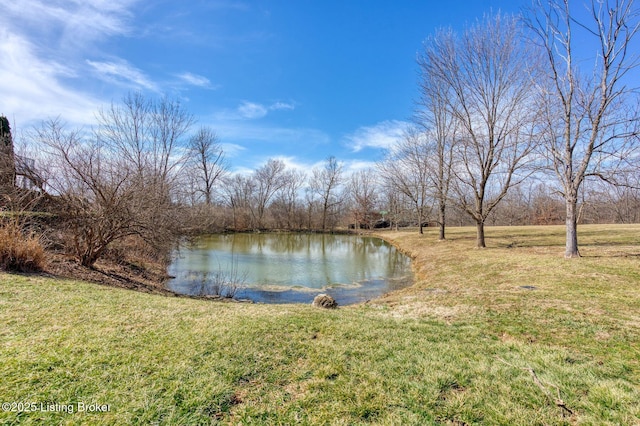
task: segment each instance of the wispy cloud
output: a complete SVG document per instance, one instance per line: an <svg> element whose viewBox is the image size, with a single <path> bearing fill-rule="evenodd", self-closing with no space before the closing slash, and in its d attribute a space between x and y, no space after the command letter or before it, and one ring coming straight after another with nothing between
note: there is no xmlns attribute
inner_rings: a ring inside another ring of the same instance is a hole
<svg viewBox="0 0 640 426"><path fill-rule="evenodd" d="M100 102L88 94L68 88L61 82L66 78L74 76L74 70L57 62L40 58L35 53L37 49L26 39L5 30L0 30L0 76L0 93L2 93L2 113L7 115L11 120L16 119L19 125L24 125L53 117L60 116L69 122L84 124L91 122L93 118L93 114Z"/></svg>
<svg viewBox="0 0 640 426"><path fill-rule="evenodd" d="M350 174L362 170L371 169L375 169L376 163L372 161L358 160L347 160L344 165L344 169L347 174Z"/></svg>
<svg viewBox="0 0 640 426"><path fill-rule="evenodd" d="M366 148L388 149L403 136L404 133L409 126L409 123L397 120L387 120L371 126L360 127L355 131L345 137L345 142L350 149L354 152L358 152Z"/></svg>
<svg viewBox="0 0 640 426"><path fill-rule="evenodd" d="M303 143L307 146L314 145L324 145L330 143L330 137L324 132L318 129L299 127L284 127L264 124L228 121L215 121L211 123L223 140L250 141L255 142L257 141L275 145L290 144L298 144Z"/></svg>
<svg viewBox="0 0 640 426"><path fill-rule="evenodd" d="M87 64L90 65L100 78L108 82L121 85L127 87L147 89L153 91L158 91L158 86L139 69L133 66L124 60L120 59L110 62L105 62L86 60Z"/></svg>
<svg viewBox="0 0 640 426"><path fill-rule="evenodd" d="M102 102L95 96L86 91L89 85L86 78L80 79L86 72L87 64L84 60L84 54L95 51L95 43L112 36L128 34L130 30L129 23L132 16L130 9L137 0L78 0L62 1L40 0L20 0L3 3L0 18L0 87L2 95L2 113L17 121L19 125L28 125L50 117L60 116L71 124L88 124L92 122L94 112Z"/></svg>
<svg viewBox="0 0 640 426"><path fill-rule="evenodd" d="M215 89L219 87L211 84L210 80L206 77L188 72L183 73L176 75L180 81L189 85L198 87L203 88Z"/></svg>
<svg viewBox="0 0 640 426"><path fill-rule="evenodd" d="M313 162L313 163L302 160L294 156L289 156L280 155L276 156L270 157L271 158L282 161L285 165L287 169L294 170L308 174L316 167L322 166L323 162ZM268 161L265 158L264 162Z"/></svg>
<svg viewBox="0 0 640 426"><path fill-rule="evenodd" d="M270 160L278 160L283 162L287 170L294 170L303 173L308 177L311 175L311 170L317 167L321 167L324 165L324 161L313 162L305 161L295 156L289 155L274 155L270 156L266 155L261 155L254 158L250 163L240 166L234 166L231 172L235 174L249 175L264 165Z"/></svg>
<svg viewBox="0 0 640 426"><path fill-rule="evenodd" d="M280 101L267 105L260 103L248 101L242 101L235 109L231 110L227 109L220 111L215 114L215 118L220 121L237 120L255 120L263 118L273 111L281 111L286 110L291 111L295 109L295 104L292 102L282 102Z"/></svg>
<svg viewBox="0 0 640 426"><path fill-rule="evenodd" d="M230 143L220 143L220 147L223 151L226 158L231 158L235 157L239 155L244 151L246 150L246 148L238 144Z"/></svg>
<svg viewBox="0 0 640 426"><path fill-rule="evenodd" d="M256 119L264 117L268 114L269 109L261 104L246 101L241 103L237 109L237 114L238 112L240 118L251 119Z"/></svg>
<svg viewBox="0 0 640 426"><path fill-rule="evenodd" d="M48 35L53 32L57 34L60 42L58 47L63 48L89 44L99 39L118 34L127 34L130 30L129 21L133 18L129 8L138 0L115 0L111 1L99 0L74 0L65 2L34 0L21 0L3 4L3 13L5 20L13 22L12 28L18 27L29 30L31 34Z"/></svg>
<svg viewBox="0 0 640 426"><path fill-rule="evenodd" d="M295 104L293 103L280 102L276 102L268 107L271 110L294 110L295 108Z"/></svg>

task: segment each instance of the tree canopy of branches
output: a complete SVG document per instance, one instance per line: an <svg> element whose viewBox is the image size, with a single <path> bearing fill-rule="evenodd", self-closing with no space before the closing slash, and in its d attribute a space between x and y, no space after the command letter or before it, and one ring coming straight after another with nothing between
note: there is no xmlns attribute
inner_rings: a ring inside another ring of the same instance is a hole
<svg viewBox="0 0 640 426"><path fill-rule="evenodd" d="M583 19L570 5L570 0L537 0L527 20L537 42L545 51L546 67L545 79L541 83L541 109L544 113L545 143L543 153L556 177L566 204L566 233L565 258L579 257L577 232L578 214L577 207L580 189L586 178L594 176L617 184L616 174L627 160L635 158L631 153L638 136L638 93L630 84L629 74L638 64L637 46L632 46L640 28L640 10L634 0L591 0L589 16ZM589 49L589 62L594 65L591 70L585 70L578 51Z"/></svg>
<svg viewBox="0 0 640 426"><path fill-rule="evenodd" d="M53 196L64 204L59 214L71 233L73 249L83 266L92 266L112 242L130 235L138 235L151 247L159 251L167 250L179 230L175 204L172 199L184 158L176 154L176 148L184 143L183 139L192 121L191 117L178 103L165 99L151 102L139 95L131 95L125 98L122 105L114 105L99 114L99 124L89 136L79 131L67 131L59 120L49 120L36 130L35 138L45 148L46 162L49 166L47 185Z"/></svg>
<svg viewBox="0 0 640 426"><path fill-rule="evenodd" d="M266 208L273 198L275 194L283 188L286 182L285 165L283 161L274 159L269 159L266 164L256 170L253 175L253 179L255 183L253 196L254 202L250 204L253 217L255 224L258 229L262 228L265 214Z"/></svg>
<svg viewBox="0 0 640 426"><path fill-rule="evenodd" d="M349 191L353 207L352 207L356 229L363 224L368 229L373 228L378 200L378 196L379 190L374 170L370 169L364 169L352 173L349 182Z"/></svg>
<svg viewBox="0 0 640 426"><path fill-rule="evenodd" d="M323 231L327 229L327 222L330 217L336 214L336 209L341 205L344 200L341 190L341 186L343 182L343 167L334 156L330 156L325 162L324 166L313 169L310 185L310 194L319 198L321 207L321 228Z"/></svg>
<svg viewBox="0 0 640 426"><path fill-rule="evenodd" d="M452 94L451 89L441 75L433 73L434 69L425 63L425 59L423 55L417 60L420 68L419 93L418 109L414 115L414 120L417 124L426 134L427 140L433 147L432 159L426 164L431 171L430 178L434 191L434 197L437 203L439 234L439 240L445 240L446 214L452 175L453 154L456 138L456 119L447 107L447 102Z"/></svg>
<svg viewBox="0 0 640 426"><path fill-rule="evenodd" d="M227 171L227 169L224 159L224 154L215 131L207 127L201 127L194 136L192 136L189 142L190 154L190 165L192 169L190 177L193 181L193 191L198 194L204 197L204 201L207 206L212 204L215 186L222 178Z"/></svg>
<svg viewBox="0 0 640 426"><path fill-rule="evenodd" d="M498 15L484 19L469 28L460 37L449 30L442 30L426 41L419 59L423 80L422 92L429 96L433 93L447 94L438 98L455 121L456 137L452 171L456 178L453 185L458 205L473 218L477 227L477 247L485 247L484 224L490 213L506 195L509 189L523 180L526 174L520 174L532 147L533 124L531 84L535 79L536 66L535 53L524 45L517 18Z"/></svg>
<svg viewBox="0 0 640 426"><path fill-rule="evenodd" d="M384 185L394 191L402 194L410 201L419 229L419 233L423 234L424 223L428 218L431 209L432 199L432 189L431 172L429 165L432 148L426 138L426 134L413 129L407 132L404 138L397 142L383 162L378 165Z"/></svg>
<svg viewBox="0 0 640 426"><path fill-rule="evenodd" d="M275 205L275 214L278 218L278 227L288 229L301 228L303 224L303 215L301 209L301 200L299 200L299 193L306 183L306 173L296 170L286 170L283 174L283 184L272 205Z"/></svg>
<svg viewBox="0 0 640 426"><path fill-rule="evenodd" d="M253 192L254 194L255 183L251 176L246 176L237 174L228 177L224 179L223 191L225 194L225 199L232 212L232 223L235 230L245 229L250 226L251 218L250 214Z"/></svg>

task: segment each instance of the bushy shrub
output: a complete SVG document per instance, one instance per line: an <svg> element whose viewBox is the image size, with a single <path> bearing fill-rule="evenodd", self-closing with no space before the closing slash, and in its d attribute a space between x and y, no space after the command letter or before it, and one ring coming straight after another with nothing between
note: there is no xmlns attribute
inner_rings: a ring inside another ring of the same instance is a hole
<svg viewBox="0 0 640 426"><path fill-rule="evenodd" d="M8 221L10 222L0 223L0 268L7 271L28 272L33 272L40 271L45 267L46 261L46 253L39 237L33 234L25 234L19 224L15 221Z"/></svg>

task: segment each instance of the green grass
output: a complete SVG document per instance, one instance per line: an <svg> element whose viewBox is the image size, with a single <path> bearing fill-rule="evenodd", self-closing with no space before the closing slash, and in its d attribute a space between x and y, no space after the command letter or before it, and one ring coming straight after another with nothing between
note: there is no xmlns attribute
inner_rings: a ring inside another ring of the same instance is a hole
<svg viewBox="0 0 640 426"><path fill-rule="evenodd" d="M561 227L487 228L488 249L474 250L472 228L451 229L448 242L435 242L435 234L389 233L383 235L412 254L418 279L416 285L366 305L327 311L299 305L258 305L222 303L149 295L85 283L32 276L0 274L0 401L39 404L109 404L107 413L0 412L0 423L11 424L300 424L640 424L640 226L582 227L583 259L563 260ZM573 415L554 403L559 396ZM521 289L522 284L536 286L534 290Z"/></svg>

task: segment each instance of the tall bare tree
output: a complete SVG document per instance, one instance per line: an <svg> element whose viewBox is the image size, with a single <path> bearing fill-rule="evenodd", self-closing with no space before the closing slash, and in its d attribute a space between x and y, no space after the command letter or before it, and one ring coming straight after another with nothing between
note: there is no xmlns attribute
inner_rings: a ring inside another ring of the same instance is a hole
<svg viewBox="0 0 640 426"><path fill-rule="evenodd" d="M454 188L459 206L475 221L477 229L477 247L486 247L484 228L487 217L505 196L510 188L524 180L524 175L520 174L532 147L533 126L532 111L532 83L535 79L536 61L535 51L525 47L517 18L499 15L489 16L467 29L460 37L448 30L441 31L425 42L421 67L424 73L440 76L441 80L447 87L446 109L454 117L459 134L456 144L453 172L456 177Z"/></svg>
<svg viewBox="0 0 640 426"><path fill-rule="evenodd" d="M402 194L410 200L415 219L419 228L419 233L423 234L423 227L432 209L433 200L432 195L432 174L429 164L433 152L424 132L420 132L416 129L409 129L403 138L396 143L383 162L379 163L378 168L386 186Z"/></svg>
<svg viewBox="0 0 640 426"><path fill-rule="evenodd" d="M432 158L427 164L431 170L430 177L432 182L434 195L437 205L439 232L439 240L445 240L446 214L452 175L453 154L456 138L456 119L447 106L447 102L452 95L451 88L441 74L434 74L435 69L429 66L428 58L423 54L418 56L418 64L420 68L420 78L419 83L420 95L418 103L419 108L414 116L414 120L426 133L429 141L433 146Z"/></svg>
<svg viewBox="0 0 640 426"><path fill-rule="evenodd" d="M188 157L188 150L180 149L188 144L184 139L194 120L179 102L165 97L157 100L147 98L139 93L130 93L125 96L120 104L112 103L108 108L100 110L97 115L98 123L95 134L100 143L118 151L122 161L147 184L152 184L167 193L178 181L180 172Z"/></svg>
<svg viewBox="0 0 640 426"><path fill-rule="evenodd" d="M226 201L232 210L233 222L233 226L234 230L247 229L250 225L250 213L251 199L255 189L255 182L251 176L245 176L238 174L224 178L223 190L226 196Z"/></svg>
<svg viewBox="0 0 640 426"><path fill-rule="evenodd" d="M375 219L375 215L380 191L377 184L374 170L370 169L365 169L354 172L350 177L349 182L349 191L352 203L356 229L363 223L367 229L373 228L373 223Z"/></svg>
<svg viewBox="0 0 640 426"><path fill-rule="evenodd" d="M266 164L256 170L253 174L253 180L255 184L253 197L253 201L250 206L253 217L257 228L262 228L264 224L264 218L267 207L275 195L285 184L285 172L286 166L282 160L273 159L269 159Z"/></svg>
<svg viewBox="0 0 640 426"><path fill-rule="evenodd" d="M327 220L333 215L337 213L337 208L341 205L344 200L341 188L343 181L343 167L334 156L330 156L325 162L324 166L319 167L314 169L312 175L310 183L310 189L311 193L319 198L321 207L321 230L327 230Z"/></svg>
<svg viewBox="0 0 640 426"><path fill-rule="evenodd" d="M629 74L638 64L637 46L632 46L640 28L640 10L634 0L590 0L589 16L584 18L571 8L569 0L537 0L527 20L538 44L544 49L546 60L546 79L541 85L543 92L541 106L546 118L545 154L558 180L566 206L566 233L565 258L580 257L578 245L578 201L581 187L586 179L592 176L615 182L615 172L622 162L634 157L629 153L638 136L638 95ZM589 69L585 68L583 58L576 52L588 49Z"/></svg>
<svg viewBox="0 0 640 426"><path fill-rule="evenodd" d="M295 170L286 170L282 178L283 185L278 193L274 202L277 206L283 223L287 229L292 229L296 226L301 229L303 222L302 214L299 210L301 204L299 199L301 190L306 184L306 175L304 172Z"/></svg>
<svg viewBox="0 0 640 426"><path fill-rule="evenodd" d="M224 159L224 154L215 131L207 127L201 127L195 135L189 140L190 154L190 161L192 162L195 174L195 191L202 195L207 206L212 204L214 190L215 186L221 179L224 175L227 169Z"/></svg>

